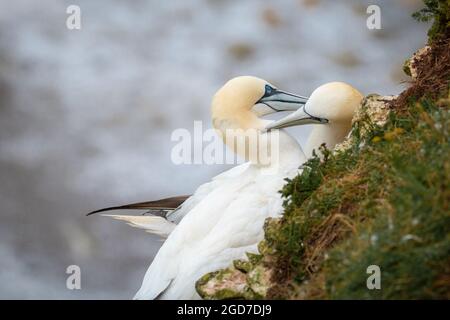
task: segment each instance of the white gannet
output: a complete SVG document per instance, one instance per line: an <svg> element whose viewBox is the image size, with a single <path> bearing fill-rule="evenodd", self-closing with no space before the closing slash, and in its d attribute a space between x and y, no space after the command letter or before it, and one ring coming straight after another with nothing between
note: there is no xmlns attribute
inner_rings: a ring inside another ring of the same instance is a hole
<svg viewBox="0 0 450 320"><path fill-rule="evenodd" d="M308 102L303 108L299 108L295 105L285 105L279 110L274 109L269 105L265 105L263 100L253 107L259 116L279 111L294 111L297 107L297 111L277 121L270 122L266 125L265 130L278 129L298 125L314 123L328 123L324 126L315 126L308 138L307 144L303 149L308 158L312 156L312 151L323 143L330 149L343 140L350 130L352 117L363 96L358 90L343 82L330 82L319 87L313 92ZM88 213L88 215L105 211L131 209L150 210L141 216L103 214L105 216L124 221L134 227L141 228L150 233L166 238L183 217L202 197L200 196L202 188L198 188L196 197L186 196L179 196L150 201L105 208ZM276 97L266 97L267 101Z"/></svg>
<svg viewBox="0 0 450 320"><path fill-rule="evenodd" d="M220 134L225 143L248 161L217 176L210 182L203 185L185 202L189 210L170 234L157 254L145 275L142 285L134 298L139 299L199 299L194 283L204 274L227 266L232 260L245 257L245 252L256 252L256 245L263 237L263 225L266 218L279 215L282 211L282 200L279 193L286 177L292 177L298 172L298 168L306 159L298 143L285 132L279 131L279 154L267 163L261 164L258 158L230 141L227 130L235 137L244 134L248 144L258 143L259 138L272 133L262 132L267 122L259 117L273 112L295 110L304 105L306 98L288 93L277 89L266 81L253 77L244 76L235 78L226 83L214 96L211 109L213 125ZM256 133L256 138L246 135L248 131ZM183 211L184 204L178 211Z"/></svg>
<svg viewBox="0 0 450 320"><path fill-rule="evenodd" d="M277 129L289 127L307 123L311 119L317 118L316 123L322 120L325 125L319 125L315 126L308 138L306 146L303 149L307 158L311 157L314 149L318 148L324 142L328 149L332 150L336 144L342 142L349 132L351 128L351 121L356 110L364 97L359 91L348 84L341 82L331 82L323 85L314 90L306 104L295 112L277 121L271 122L266 126L266 130Z"/></svg>
<svg viewBox="0 0 450 320"><path fill-rule="evenodd" d="M258 118L272 113L284 111L294 111L304 105L307 100L306 97L295 95L278 89L264 80L254 77L245 76L232 79L217 92L213 100L211 109L213 125L225 139L227 130L240 129L262 129L269 122ZM244 164L213 178L211 182L203 184L198 188L193 196L180 196L151 201L135 203L105 208L93 211L86 215L113 210L124 210L128 209L149 210L144 216L102 214L105 216L124 221L131 226L143 229L148 232L166 238L186 214L208 195L216 187L221 185L222 181L231 179L232 173L236 173L249 164ZM245 150L235 150L236 146L230 145L232 150L246 158ZM293 139L283 138L294 144ZM287 159L288 149L283 151ZM303 163L303 153L299 146L295 146L301 151ZM226 144L233 142L224 140ZM253 166L258 165L253 162Z"/></svg>
<svg viewBox="0 0 450 320"><path fill-rule="evenodd" d="M141 288L136 295L135 299L152 299L156 298L179 299L189 299L200 298L195 290L195 282L204 274L228 266L231 261L243 257L246 252L256 252L256 244L264 237L262 228L265 218L279 215L282 211L282 202L278 192L283 185L285 177L291 177L298 173L298 167L307 160L298 143L284 131L279 131L279 156L268 164L262 164L241 150L234 148L235 152L250 161L223 173L197 189L192 197L185 196L98 210L92 213L115 209L160 209L170 213L156 216L112 216L155 233L169 237L156 256L146 274ZM212 115L214 127L220 132L238 129L255 129L260 136L267 134L264 129L273 129L309 123L321 123L313 131L308 141L308 151L324 142L330 147L343 140L350 128L352 116L362 97L354 88L342 83L332 83L324 85L315 90L305 106L306 98L281 91L263 80L252 77L239 77L229 81L215 95L212 104ZM269 123L259 117L273 112L298 110L281 120ZM269 175L263 172L267 167L276 166L276 172ZM231 147L236 147L231 144L225 138L224 142Z"/></svg>

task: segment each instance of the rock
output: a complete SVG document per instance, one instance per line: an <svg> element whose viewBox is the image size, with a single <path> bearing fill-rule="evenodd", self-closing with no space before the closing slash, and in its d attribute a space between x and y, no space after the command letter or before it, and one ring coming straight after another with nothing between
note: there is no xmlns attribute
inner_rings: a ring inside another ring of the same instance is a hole
<svg viewBox="0 0 450 320"><path fill-rule="evenodd" d="M232 266L228 268L206 274L196 282L196 290L203 299L261 299L265 297L271 285L271 271L261 263L254 265L249 261L243 260L234 260Z"/></svg>
<svg viewBox="0 0 450 320"><path fill-rule="evenodd" d="M251 270L252 266L252 264L250 261L242 260L234 260L233 263L233 265L236 269L245 273L247 273Z"/></svg>
<svg viewBox="0 0 450 320"><path fill-rule="evenodd" d="M272 275L271 270L266 268L261 264L259 264L252 270L248 274L247 283L252 291L258 298L262 298L267 296L267 292L272 285L270 280Z"/></svg>
<svg viewBox="0 0 450 320"><path fill-rule="evenodd" d="M232 299L245 298L249 299L253 297L248 294L249 288L247 284L245 273L233 267L228 268L206 274L196 282L196 290L203 299Z"/></svg>
<svg viewBox="0 0 450 320"><path fill-rule="evenodd" d="M358 143L358 147L361 143L363 144L368 134L372 129L374 125L381 127L385 125L388 119L390 111L389 103L393 100L397 98L397 96L381 96L377 94L370 94L363 99L352 120L352 129L345 141L335 146L334 152L340 152L348 150L351 147Z"/></svg>
<svg viewBox="0 0 450 320"><path fill-rule="evenodd" d="M425 46L414 53L412 57L410 59L406 60L403 67L403 71L409 76L411 76L413 80L416 80L418 75L417 68L417 64L428 54L431 49L431 47L429 46Z"/></svg>

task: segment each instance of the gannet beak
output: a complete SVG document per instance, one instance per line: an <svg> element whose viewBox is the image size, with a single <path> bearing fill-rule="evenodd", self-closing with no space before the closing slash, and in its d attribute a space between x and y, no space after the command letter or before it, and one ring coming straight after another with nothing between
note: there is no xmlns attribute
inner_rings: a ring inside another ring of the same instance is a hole
<svg viewBox="0 0 450 320"><path fill-rule="evenodd" d="M257 113L261 115L265 115L278 112L287 111L295 111L304 106L308 99L307 97L297 95L280 90L276 89L272 89L271 93L265 95L257 102L253 108Z"/></svg>
<svg viewBox="0 0 450 320"><path fill-rule="evenodd" d="M314 116L308 113L305 108L305 104L301 108L285 117L276 121L270 123L264 128L267 130L284 128L298 125L311 124L325 124L330 121L327 119Z"/></svg>

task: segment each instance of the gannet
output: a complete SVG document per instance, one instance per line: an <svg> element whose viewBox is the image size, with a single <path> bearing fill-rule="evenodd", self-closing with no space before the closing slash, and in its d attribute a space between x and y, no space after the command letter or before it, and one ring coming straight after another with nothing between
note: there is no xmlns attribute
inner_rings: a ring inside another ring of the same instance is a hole
<svg viewBox="0 0 450 320"><path fill-rule="evenodd" d="M268 164L262 164L241 150L233 150L250 161L218 175L210 182L200 186L193 196L165 199L161 201L141 203L98 210L94 212L105 211L109 209L138 209L147 208L168 210L169 214L148 217L112 216L134 225L168 237L151 264L134 299L195 299L199 297L195 290L195 282L204 274L228 266L232 260L244 257L246 252L256 252L256 245L263 237L263 223L267 217L278 216L282 213L282 201L278 192L284 184L284 179L297 175L299 168L307 159L298 143L283 130L277 130L279 134L279 156ZM350 86L340 83L330 83L316 89L307 103L307 98L279 90L264 80L249 76L235 78L226 83L215 95L212 102L212 116L214 128L222 133L227 130L244 129L256 129L259 136L270 134L269 130L296 125L312 123L321 124L329 128L320 130L314 129L308 141L308 145L311 149L318 146L323 142L330 146L343 139L343 126L349 130L353 113L362 96ZM274 112L296 110L296 112L278 121L269 122L259 117ZM271 175L264 174L267 168L276 166L277 170ZM322 97L321 94L329 94L330 98ZM171 206L166 205L167 199ZM229 141L223 140L229 146ZM334 133L340 136L335 138Z"/></svg>
<svg viewBox="0 0 450 320"><path fill-rule="evenodd" d="M296 110L306 103L307 97L295 95L278 89L266 81L255 77L243 76L232 79L219 90L214 97L211 108L213 125L218 132L225 138L227 129L262 129L269 121L260 119L260 117L276 112ZM166 239L172 231L185 215L207 196L216 186L220 186L222 181L227 177L228 173L226 172L214 178L210 182L202 185L198 188L193 196L180 196L151 201L135 203L105 208L93 211L86 215L113 210L123 210L127 209L150 210L142 216L102 214L105 216L124 221L131 226L143 229L151 234L155 234ZM237 172L249 164L245 164L228 171L231 177L232 172ZM245 150L233 150L246 158ZM293 139L289 137L281 140L288 140L294 145ZM303 152L299 146L294 146L299 149L303 160ZM283 150L283 153L287 159L289 153ZM231 141L224 141L227 145Z"/></svg>
<svg viewBox="0 0 450 320"><path fill-rule="evenodd" d="M266 126L266 130L286 128L287 127L310 123L312 119L316 118L315 123L321 123L326 125L319 125L315 126L308 138L306 146L303 149L308 158L312 156L314 150L324 143L328 149L332 150L336 144L342 142L348 134L352 125L351 121L356 110L364 96L356 89L350 85L343 82L331 82L323 85L314 90L306 104L298 110L279 120L270 123Z"/></svg>
<svg viewBox="0 0 450 320"><path fill-rule="evenodd" d="M243 135L248 145L257 144L260 148L259 141L272 133L263 131L268 121L259 117L274 112L296 110L305 104L306 98L279 90L266 81L255 77L244 76L235 78L227 82L213 97L211 108L213 126L218 132L227 146L248 161L217 176L210 182L199 187L192 197L185 201L189 210L170 234L158 252L146 273L141 287L134 299L196 299L200 298L195 289L195 282L204 274L227 266L232 260L245 257L246 252L257 252L256 245L263 237L263 224L267 217L280 215L282 211L282 200L278 192L284 183L284 179L296 175L299 167L306 159L298 142L285 132L279 130L277 156L270 158L270 162L262 164L257 156L248 152L248 148L240 148L230 140L229 131L232 137ZM248 132L257 134L255 136L247 135ZM183 211L183 204L178 211Z"/></svg>

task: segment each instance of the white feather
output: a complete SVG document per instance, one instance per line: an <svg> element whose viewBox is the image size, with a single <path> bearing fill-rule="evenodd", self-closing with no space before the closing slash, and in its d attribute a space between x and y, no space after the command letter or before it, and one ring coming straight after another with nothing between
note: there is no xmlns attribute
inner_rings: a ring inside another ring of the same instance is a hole
<svg viewBox="0 0 450 320"><path fill-rule="evenodd" d="M130 226L138 228L143 229L147 232L166 238L172 231L176 226L176 224L169 221L162 217L156 216L139 216L121 215L105 214L101 216L110 217L117 220L125 221Z"/></svg>
<svg viewBox="0 0 450 320"><path fill-rule="evenodd" d="M185 202L193 204L180 222L167 239L154 259L145 276L141 287L134 299L153 299L157 297L164 299L199 299L195 289L195 282L206 273L227 267L232 260L244 257L246 252L256 253L256 245L263 237L263 225L266 218L280 215L282 211L282 200L279 191L285 182L284 178L295 176L298 172L298 168L305 158L297 142L283 132L284 143L282 145L283 161L278 162L276 171L267 174L261 166L247 163L236 167L217 176L210 182L199 187L195 193Z"/></svg>

